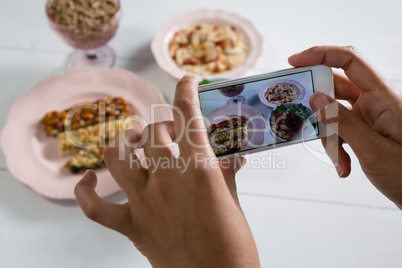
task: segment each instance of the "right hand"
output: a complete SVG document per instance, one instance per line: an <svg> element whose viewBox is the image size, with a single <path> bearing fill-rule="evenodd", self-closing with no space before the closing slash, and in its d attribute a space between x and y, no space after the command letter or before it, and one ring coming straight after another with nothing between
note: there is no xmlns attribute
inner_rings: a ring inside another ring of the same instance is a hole
<svg viewBox="0 0 402 268"><path fill-rule="evenodd" d="M358 158L363 171L375 187L402 209L402 93L392 85L353 47L343 47L324 46L314 47L290 57L288 63L297 67L321 64L337 68L342 68L346 75L334 74L335 98L346 100L353 106L350 110L334 99L323 93L314 94L310 100L310 105L321 121L341 137L330 137L322 140L327 153L334 163L340 177L347 177L350 172L350 158L342 146L343 141L348 143Z"/></svg>

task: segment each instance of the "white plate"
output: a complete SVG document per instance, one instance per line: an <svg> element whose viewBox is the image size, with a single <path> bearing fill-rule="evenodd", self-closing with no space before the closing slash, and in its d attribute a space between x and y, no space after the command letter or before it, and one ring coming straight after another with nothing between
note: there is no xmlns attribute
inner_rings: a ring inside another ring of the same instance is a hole
<svg viewBox="0 0 402 268"><path fill-rule="evenodd" d="M304 86L300 83L296 81L287 79L279 79L281 80L277 80L271 81L264 85L260 90L258 94L259 98L262 103L268 107L273 108L275 109L277 105L270 102L265 98L265 94L268 89L269 88L273 87L279 84L286 85L291 85L295 86L297 93L297 98L293 101L289 103L299 103L304 98L305 94L305 90Z"/></svg>
<svg viewBox="0 0 402 268"><path fill-rule="evenodd" d="M60 111L86 101L92 101L109 96L118 96L123 97L132 104L134 114L139 116L149 123L158 121L171 120L172 116L170 111L165 108L155 110L155 117L151 119L151 104L157 104L166 103L162 94L154 85L137 77L129 71L118 69L78 69L63 75L50 78L39 83L27 94L15 102L9 112L7 120L1 134L0 143L6 157L6 162L9 172L18 180L27 185L40 194L50 198L61 199L74 199L74 187L82 176L70 173L64 166L69 158L63 158L58 155L57 138L46 136L40 121L46 112L55 110ZM97 193L102 197L112 194L120 189L106 168L96 170L98 177Z"/></svg>
<svg viewBox="0 0 402 268"><path fill-rule="evenodd" d="M176 32L183 28L203 22L221 25L231 25L235 26L236 30L244 35L249 45L249 53L244 63L240 66L230 71L214 75L209 77L219 77L236 78L242 76L250 69L254 67L258 59L262 53L262 46L263 40L261 36L250 21L234 13L227 12L223 10L200 9L193 11L176 15L162 25L162 26L155 34L151 46L153 54L160 68L176 79L180 79L187 72L179 68L169 54L169 43ZM203 77L199 76L199 80Z"/></svg>
<svg viewBox="0 0 402 268"><path fill-rule="evenodd" d="M311 121L312 120L316 122L317 125L317 119L314 112L308 107L303 105L307 110L307 112L308 120L304 122L302 129L298 134L294 140L298 140L305 141L310 140L317 137L316 127L314 127ZM289 142L286 140L281 138L274 133L272 129L270 121L271 121L271 117L273 116L274 110L272 110L269 115L267 121L268 127L272 136L276 141L277 143L284 142ZM299 104L290 103L286 103L285 106L296 106Z"/></svg>

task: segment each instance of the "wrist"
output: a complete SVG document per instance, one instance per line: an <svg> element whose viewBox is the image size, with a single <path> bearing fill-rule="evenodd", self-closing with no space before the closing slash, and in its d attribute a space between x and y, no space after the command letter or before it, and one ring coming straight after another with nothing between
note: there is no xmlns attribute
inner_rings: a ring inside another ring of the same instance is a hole
<svg viewBox="0 0 402 268"><path fill-rule="evenodd" d="M255 268L260 267L259 259L257 249L253 239L250 243L246 243L242 245L234 245L230 246L220 245L219 247L213 242L203 247L199 244L195 247L187 247L184 249L180 247L171 248L170 250L165 253L160 252L159 256L153 256L156 258L148 258L152 266L156 268L163 268L172 267L177 268L200 267L219 268L228 267L232 268L245 267Z"/></svg>

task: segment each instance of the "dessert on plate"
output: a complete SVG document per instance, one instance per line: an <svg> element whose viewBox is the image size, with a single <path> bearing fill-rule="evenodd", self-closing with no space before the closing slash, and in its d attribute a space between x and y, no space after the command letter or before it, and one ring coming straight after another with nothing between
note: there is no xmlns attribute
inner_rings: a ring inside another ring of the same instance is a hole
<svg viewBox="0 0 402 268"><path fill-rule="evenodd" d="M215 153L218 156L233 153L239 151L243 148L242 142L247 136L247 129L248 119L244 116L239 116L226 120L222 121L216 124L211 124L208 128L208 132L210 139L210 141Z"/></svg>
<svg viewBox="0 0 402 268"><path fill-rule="evenodd" d="M125 119L130 116L131 106L126 100L120 97L106 97L108 98L80 104L60 112L54 111L45 114L41 121L47 136L56 137L58 142L58 147L60 156L73 156L66 164L67 169L74 173L81 173L88 169L96 169L104 166L103 157L103 151L107 145L121 133L126 128L125 123Z"/></svg>

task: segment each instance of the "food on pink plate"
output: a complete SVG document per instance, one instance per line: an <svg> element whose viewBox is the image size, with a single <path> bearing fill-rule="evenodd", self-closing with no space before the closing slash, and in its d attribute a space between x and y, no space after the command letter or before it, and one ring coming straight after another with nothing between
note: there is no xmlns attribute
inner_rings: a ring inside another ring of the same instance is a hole
<svg viewBox="0 0 402 268"><path fill-rule="evenodd" d="M103 156L104 147L99 148L97 147L89 147L91 148L82 149L78 150L77 153L74 154L73 158L66 163L66 166L69 171L73 173L82 173L86 171L88 169L98 169L104 167L105 165L104 161Z"/></svg>
<svg viewBox="0 0 402 268"><path fill-rule="evenodd" d="M225 25L214 25L206 23L200 23L200 24L188 27L176 32L169 44L169 54L179 67L187 71L204 76L209 76L217 73L221 73L232 69L242 65L246 58L249 49L244 35L236 31L233 26Z"/></svg>
<svg viewBox="0 0 402 268"><path fill-rule="evenodd" d="M57 135L59 152L60 156L66 156L71 155L75 153L80 150L79 145L82 144L88 145L91 144L98 146L103 147L111 140L115 139L119 133L124 132L124 118L118 118L120 119L110 120L107 122L103 122L92 125L89 126L71 130L68 135L67 132L61 132Z"/></svg>
<svg viewBox="0 0 402 268"><path fill-rule="evenodd" d="M130 114L131 110L131 106L125 99L118 97L107 97L106 99L79 104L69 109L59 112L55 111L47 113L41 121L45 131L48 136L57 137L59 153L62 157L69 156L73 156L66 164L67 169L71 172L76 173L81 173L88 169L96 169L104 166L103 159L103 151L107 145L125 130L125 120Z"/></svg>
<svg viewBox="0 0 402 268"><path fill-rule="evenodd" d="M280 105L280 104L292 102L297 99L298 95L298 94L296 86L289 84L278 84L276 85L268 88L265 93L265 97L267 100L269 102L276 105Z"/></svg>
<svg viewBox="0 0 402 268"><path fill-rule="evenodd" d="M208 129L208 131L213 149L217 156L229 153L233 153L242 150L242 140L247 137L247 129L248 119L244 116L239 116L226 120L222 121L216 124L211 124Z"/></svg>
<svg viewBox="0 0 402 268"><path fill-rule="evenodd" d="M121 116L129 116L131 112L131 105L124 99L120 97L107 97L106 99L96 100L98 101L84 103L74 106L74 110L72 111L73 107L60 112L56 111L49 112L45 114L41 121L47 135L50 136L57 136L57 134L64 131L66 122L71 129L75 129L95 124L99 122L106 121L112 116L114 117ZM67 115L71 112L71 115ZM67 116L68 120L66 121Z"/></svg>

